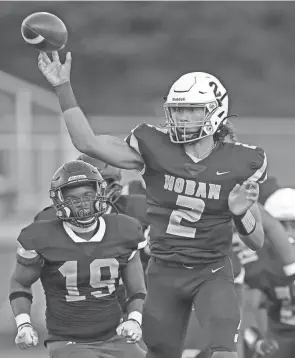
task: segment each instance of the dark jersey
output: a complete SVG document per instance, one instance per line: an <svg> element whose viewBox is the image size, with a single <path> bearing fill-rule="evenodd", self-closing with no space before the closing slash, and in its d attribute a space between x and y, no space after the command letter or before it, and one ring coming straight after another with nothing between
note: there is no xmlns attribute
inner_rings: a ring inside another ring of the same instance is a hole
<svg viewBox="0 0 295 358"><path fill-rule="evenodd" d="M257 251L252 250L243 243L236 232L233 235L233 241L232 239L233 247L233 253L239 261L241 266L245 269L244 283L253 288L259 284L259 274L263 268L264 262L259 256L261 250Z"/></svg>
<svg viewBox="0 0 295 358"><path fill-rule="evenodd" d="M41 279L46 298L46 323L49 335L49 340L63 340L86 341L105 340L115 335L122 313L116 294L121 272L126 266L136 251L144 246L146 242L143 236L141 225L137 220L123 215L111 214L99 218L100 225L94 236L88 241L83 240L73 232L68 224L58 219L47 221L39 221L32 224L22 230L18 238L21 247L18 251L17 259L20 264L27 265L42 259L43 265Z"/></svg>
<svg viewBox="0 0 295 358"><path fill-rule="evenodd" d="M145 230L148 226L149 225L146 217L147 207L148 209L145 195L135 194L131 194L133 195L121 195L117 201L116 200L115 205L120 213L130 216L136 219L141 223L143 230Z"/></svg>
<svg viewBox="0 0 295 358"><path fill-rule="evenodd" d="M142 156L145 166L142 174L146 184L148 209L147 218L151 225L150 236L150 247L152 255L168 261L172 261L190 265L209 263L219 260L229 254L232 240L232 216L228 206L228 197L230 192L237 183L242 183L248 179L262 183L267 177L266 171L267 163L264 151L260 148L237 143L218 143L214 149L208 157L196 163L185 152L183 145L175 144L170 141L167 131L145 124L140 124L126 139L127 143Z"/></svg>
<svg viewBox="0 0 295 358"><path fill-rule="evenodd" d="M264 246L256 252L258 259L254 261L248 262L244 265L246 271L245 282L252 288L260 289L265 294L265 302L264 302L268 317L268 328L270 332L287 335L287 336L294 337L295 329L295 265L291 265L291 270L290 275L286 275L283 270L282 265L275 252L270 242L266 239Z"/></svg>
<svg viewBox="0 0 295 358"><path fill-rule="evenodd" d="M256 251L254 251L249 248L242 242L237 233L234 233L233 238L233 251L237 256L241 264L245 269L245 277L244 281L249 287L253 289L257 288L260 289L261 285L261 274L266 270L271 271L280 269L280 263L271 243L266 236L266 239L262 248Z"/></svg>
<svg viewBox="0 0 295 358"><path fill-rule="evenodd" d="M266 295L266 306L268 317L268 331L293 338L295 333L295 275L288 276L286 276L282 269L276 268L265 270L260 273L260 284L258 288ZM293 267L293 272L295 273L295 267Z"/></svg>

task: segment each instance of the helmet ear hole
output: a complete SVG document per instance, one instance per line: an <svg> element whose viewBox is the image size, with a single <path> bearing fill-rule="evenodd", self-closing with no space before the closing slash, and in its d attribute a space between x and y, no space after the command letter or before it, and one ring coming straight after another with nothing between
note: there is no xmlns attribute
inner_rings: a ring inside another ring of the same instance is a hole
<svg viewBox="0 0 295 358"><path fill-rule="evenodd" d="M104 212L107 208L107 203L99 200L97 200L95 204L94 203L95 209L96 209L98 213L100 213Z"/></svg>

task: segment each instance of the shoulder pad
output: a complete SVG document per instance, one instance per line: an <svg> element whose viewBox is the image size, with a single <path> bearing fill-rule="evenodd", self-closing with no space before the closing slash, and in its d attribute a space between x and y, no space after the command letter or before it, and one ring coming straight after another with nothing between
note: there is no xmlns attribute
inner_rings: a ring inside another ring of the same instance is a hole
<svg viewBox="0 0 295 358"><path fill-rule="evenodd" d="M34 250L36 249L35 245L36 235L36 223L33 223L22 229L17 239L17 241L22 245L20 246L26 250Z"/></svg>
<svg viewBox="0 0 295 358"><path fill-rule="evenodd" d="M38 236L38 232L36 227L36 223L33 223L23 229L22 229L17 239L18 243L17 256L17 262L23 265L30 265L44 262L42 258L38 252L38 247L37 242ZM39 228L39 234L41 231Z"/></svg>
<svg viewBox="0 0 295 358"><path fill-rule="evenodd" d="M107 225L111 225L118 228L118 235L121 236L121 243L125 243L132 251L135 251L144 248L148 242L144 236L142 226L140 222L136 219L126 215L122 214L110 214L105 216L107 221ZM113 222L114 219L118 222Z"/></svg>
<svg viewBox="0 0 295 358"><path fill-rule="evenodd" d="M38 213L34 218L34 223L35 221L46 220L51 220L56 219L56 211L54 207L52 206L48 206Z"/></svg>
<svg viewBox="0 0 295 358"><path fill-rule="evenodd" d="M242 149L245 154L245 159L248 164L248 171L245 180L251 180L259 183L263 183L267 178L267 158L266 154L263 149L259 147L236 142L234 144Z"/></svg>
<svg viewBox="0 0 295 358"><path fill-rule="evenodd" d="M51 236L55 233L55 231L59 229L59 219L53 220L45 220L47 221L42 220L34 222L22 229L17 239L17 240L25 249L30 250L34 250L38 251L47 246Z"/></svg>
<svg viewBox="0 0 295 358"><path fill-rule="evenodd" d="M143 148L144 146L148 146L149 144L153 145L153 141L152 139L154 138L152 134L155 132L166 134L169 133L167 129L157 127L149 124L143 123L141 123L133 129L132 128L131 132L125 139L129 146L139 153L140 155L144 155L144 151Z"/></svg>

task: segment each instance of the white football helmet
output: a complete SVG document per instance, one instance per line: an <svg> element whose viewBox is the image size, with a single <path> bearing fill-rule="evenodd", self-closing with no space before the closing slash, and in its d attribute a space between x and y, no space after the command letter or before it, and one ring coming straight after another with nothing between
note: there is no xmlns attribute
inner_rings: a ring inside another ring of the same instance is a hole
<svg viewBox="0 0 295 358"><path fill-rule="evenodd" d="M266 211L275 218L281 221L295 221L295 189L286 188L279 189L269 196L264 205Z"/></svg>
<svg viewBox="0 0 295 358"><path fill-rule="evenodd" d="M164 108L166 119L166 123L165 127L169 129L170 140L175 143L186 143L195 141L215 133L222 122L225 123L228 115L228 95L226 90L219 80L212 75L202 72L192 72L184 75L177 80L172 86L167 97ZM180 108L178 107L197 108L202 108L204 112L203 120L199 121L182 122L174 120L171 111L172 108ZM197 127L197 131L193 133L186 131L187 129Z"/></svg>

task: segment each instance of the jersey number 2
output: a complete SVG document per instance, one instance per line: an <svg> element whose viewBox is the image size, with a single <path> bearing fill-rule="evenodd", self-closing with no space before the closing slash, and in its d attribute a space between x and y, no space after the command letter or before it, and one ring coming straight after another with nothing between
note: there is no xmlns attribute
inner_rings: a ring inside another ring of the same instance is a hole
<svg viewBox="0 0 295 358"><path fill-rule="evenodd" d="M94 297L99 298L109 295L115 291L115 286L116 280L119 275L119 263L116 259L112 258L107 258L105 259L96 259L90 263L90 280L89 285L94 289L91 293ZM86 300L86 295L80 295L78 288L78 261L67 261L58 269L66 279L66 288L68 292L65 299L69 302L72 302Z"/></svg>
<svg viewBox="0 0 295 358"><path fill-rule="evenodd" d="M205 203L202 199L184 196L179 194L177 198L176 204L182 208L177 210L173 210L170 216L169 223L167 228L166 233L173 235L182 237L195 238L196 228L186 226L182 224L182 220L186 220L187 222L194 223L198 222L200 220L205 207Z"/></svg>

